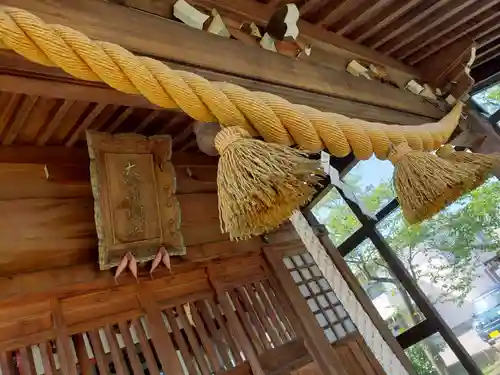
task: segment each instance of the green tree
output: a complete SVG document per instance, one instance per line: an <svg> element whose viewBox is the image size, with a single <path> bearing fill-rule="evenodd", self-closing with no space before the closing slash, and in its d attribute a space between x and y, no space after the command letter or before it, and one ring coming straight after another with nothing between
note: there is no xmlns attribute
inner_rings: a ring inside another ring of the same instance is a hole
<svg viewBox="0 0 500 375"><path fill-rule="evenodd" d="M417 225L407 225L403 218L400 210L396 211L378 225L379 229L417 283L428 282L439 286L440 293L431 297L431 303L451 301L460 306L471 290L473 280L477 277L475 270L479 263L478 255L480 251L498 251L500 247L500 181L491 179L482 186L464 197L432 219ZM410 297L398 279L392 274L387 265L371 242L366 241L346 256L346 261L366 289L378 285L383 285L385 289L396 290L401 297L408 312L405 319L408 326L418 323L422 318ZM326 223L333 241L338 245L348 237L359 227L359 223L353 214L337 192L333 189L324 200L323 208L319 207L316 212L327 209L328 213ZM355 191L366 207L375 211L393 198L394 194L391 182L385 182L375 186L369 186ZM439 375L448 374L435 349L423 344L419 350L415 349L412 355L416 358L423 352L426 358L424 362L437 369ZM350 176L348 183L352 186L358 186L359 176ZM427 371L418 374L434 375L436 373Z"/></svg>

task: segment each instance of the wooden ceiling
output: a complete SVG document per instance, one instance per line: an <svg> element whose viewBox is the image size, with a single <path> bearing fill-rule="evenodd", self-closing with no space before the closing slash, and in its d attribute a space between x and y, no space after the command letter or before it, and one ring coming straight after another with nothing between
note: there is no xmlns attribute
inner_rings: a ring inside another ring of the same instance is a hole
<svg viewBox="0 0 500 375"><path fill-rule="evenodd" d="M303 23L302 32L313 37L326 32L330 33L332 44L342 43L341 37L360 44L409 65L418 68L433 55L463 38L469 38L475 41L477 46L476 60L471 75L484 79L484 73L480 72L484 64L494 61L496 68L488 68L488 77L500 71L500 1L496 0L324 0L238 0L239 7L245 3L260 11L273 11L288 3L293 2L299 7ZM217 7L230 7L229 1L199 0L187 0L192 3Z"/></svg>
<svg viewBox="0 0 500 375"><path fill-rule="evenodd" d="M194 121L184 113L166 110L142 108L77 100L68 100L6 92L0 92L0 144L4 146L16 145L57 146L65 146L84 145L86 128L112 133L121 132L132 132L146 135L161 134L170 134L173 138L173 150L182 152L198 150L193 132Z"/></svg>

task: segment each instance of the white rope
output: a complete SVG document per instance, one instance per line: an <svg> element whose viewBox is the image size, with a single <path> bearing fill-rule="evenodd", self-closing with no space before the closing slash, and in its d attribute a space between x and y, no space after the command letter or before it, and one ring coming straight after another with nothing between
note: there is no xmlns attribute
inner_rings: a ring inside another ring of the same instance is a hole
<svg viewBox="0 0 500 375"><path fill-rule="evenodd" d="M346 310L370 349L387 374L394 375L408 375L408 372L384 339L362 306L356 298L347 283L330 258L326 250L314 233L306 219L300 212L295 212L290 219L306 248L313 258Z"/></svg>

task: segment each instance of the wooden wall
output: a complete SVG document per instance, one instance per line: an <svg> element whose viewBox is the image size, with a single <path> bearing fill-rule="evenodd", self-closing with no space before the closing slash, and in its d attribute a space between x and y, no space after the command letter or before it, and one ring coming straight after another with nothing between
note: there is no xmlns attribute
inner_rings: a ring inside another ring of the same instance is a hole
<svg viewBox="0 0 500 375"><path fill-rule="evenodd" d="M0 276L6 276L19 273L97 261L97 242L93 212L93 201L88 175L88 161L85 156L86 149L69 151L61 148L35 147L5 147L0 150L0 214ZM216 164L211 158L202 156L192 157L186 154L179 154L174 157L177 177L177 193L182 211L182 231L187 247L227 240L227 236L221 233L219 225L215 179L216 175ZM46 178L47 168L51 179Z"/></svg>

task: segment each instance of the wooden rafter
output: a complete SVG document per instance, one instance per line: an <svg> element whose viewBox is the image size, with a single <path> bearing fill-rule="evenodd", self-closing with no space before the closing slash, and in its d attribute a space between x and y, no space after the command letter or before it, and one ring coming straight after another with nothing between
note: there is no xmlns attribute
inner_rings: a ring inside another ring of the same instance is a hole
<svg viewBox="0 0 500 375"><path fill-rule="evenodd" d="M357 0L342 0L338 3L334 2L328 3L325 7L321 9L320 17L316 24L329 29L331 25L338 21L354 8L357 5L359 5Z"/></svg>
<svg viewBox="0 0 500 375"><path fill-rule="evenodd" d="M378 48L407 30L416 25L438 9L441 5L441 2L439 2L424 0L409 12L400 17L379 33L364 41L365 44L373 48ZM447 2L451 0L443 0Z"/></svg>
<svg viewBox="0 0 500 375"><path fill-rule="evenodd" d="M423 0L411 0L403 2L395 2L388 7L382 12L372 18L369 23L366 23L350 34L349 37L359 43L363 42L367 39L386 27L387 26L419 4Z"/></svg>
<svg viewBox="0 0 500 375"><path fill-rule="evenodd" d="M500 37L500 21L497 25L497 28L493 30L489 33L476 40L478 47L482 47L495 41L499 39Z"/></svg>
<svg viewBox="0 0 500 375"><path fill-rule="evenodd" d="M475 40L485 35L500 26L500 12L496 9L491 9L484 12L485 17L484 18L473 23L472 21L461 25L444 35L438 40L422 48L407 61L411 64L416 64L450 44L464 36L468 35Z"/></svg>
<svg viewBox="0 0 500 375"><path fill-rule="evenodd" d="M489 61L495 58L500 55L500 44L492 44L484 47L479 50L476 56L476 63L474 66L476 67Z"/></svg>
<svg viewBox="0 0 500 375"><path fill-rule="evenodd" d="M420 44L416 40L422 39L422 36L433 30L458 12L476 0L467 0L465 1L456 1L452 4L444 3L442 7L431 13L423 20L416 25L403 35L390 41L382 46L380 49L386 53L393 54L399 58L402 49L403 50L415 48Z"/></svg>
<svg viewBox="0 0 500 375"><path fill-rule="evenodd" d="M392 0L371 0L362 7L361 6L354 9L346 18L342 20L337 24L335 24L332 28L336 33L340 35L344 35L350 32L366 21L382 11Z"/></svg>
<svg viewBox="0 0 500 375"><path fill-rule="evenodd" d="M453 16L443 18L435 24L424 33L420 34L420 37L414 39L412 43L401 48L393 55L400 59L406 59L421 48L438 39L444 35L477 16L489 9L495 4L489 0L484 0L481 2L473 1L469 1L470 6L464 8L458 7L452 8L456 10L463 9L457 13L452 12L448 12L448 14L453 13Z"/></svg>

